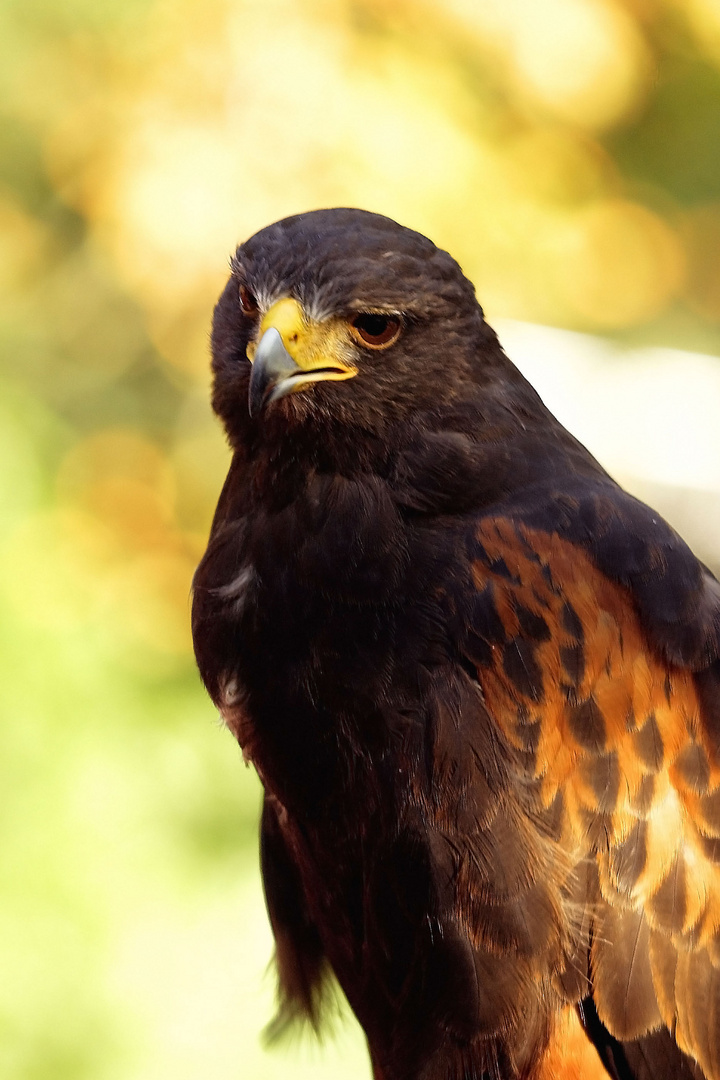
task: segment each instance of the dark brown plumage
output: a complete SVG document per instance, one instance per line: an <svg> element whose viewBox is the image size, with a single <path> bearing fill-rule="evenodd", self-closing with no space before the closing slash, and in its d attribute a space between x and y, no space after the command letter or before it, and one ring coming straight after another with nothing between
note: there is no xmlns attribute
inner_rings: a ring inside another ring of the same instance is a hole
<svg viewBox="0 0 720 1080"><path fill-rule="evenodd" d="M503 353L457 264L425 238L385 218L354 210L328 210L285 219L239 247L213 326L214 406L226 426L234 457L195 584L193 630L198 663L208 691L263 781L262 864L268 909L276 941L281 1023L300 1015L318 1024L324 981L334 972L367 1035L376 1080L476 1080L482 1078L720 1079L720 586L667 523L620 489L553 417Z"/></svg>

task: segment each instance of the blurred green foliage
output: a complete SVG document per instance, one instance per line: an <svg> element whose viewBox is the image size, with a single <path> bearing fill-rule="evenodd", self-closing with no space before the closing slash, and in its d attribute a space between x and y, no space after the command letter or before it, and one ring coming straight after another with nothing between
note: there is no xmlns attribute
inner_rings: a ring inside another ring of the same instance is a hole
<svg viewBox="0 0 720 1080"><path fill-rule="evenodd" d="M193 668L188 629L190 583L227 463L226 448L207 406L207 332L233 243L279 216L320 205L365 205L425 231L460 258L490 313L607 332L629 341L662 341L720 352L720 18L711 0L557 0L535 8L529 0L480 4L366 0L303 0L299 2L6 0L0 9L0 594L2 902L0 906L0 1076L25 1080L186 1077L280 1077L291 1065L282 1050L266 1056L257 1035L271 1011L272 982L261 977L271 949L256 870L257 781L215 719ZM368 1075L357 1031L323 1056L304 1044L291 1057L295 1076Z"/></svg>

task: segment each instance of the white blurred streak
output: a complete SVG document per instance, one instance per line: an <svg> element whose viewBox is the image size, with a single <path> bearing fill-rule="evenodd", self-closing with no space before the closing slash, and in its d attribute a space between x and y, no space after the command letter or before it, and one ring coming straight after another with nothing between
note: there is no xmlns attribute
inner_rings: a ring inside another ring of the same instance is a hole
<svg viewBox="0 0 720 1080"><path fill-rule="evenodd" d="M628 349L606 340L564 330L507 320L496 320L496 328L506 352L539 392L548 407L622 485L655 507L681 532L701 557L720 567L720 358L660 347Z"/></svg>

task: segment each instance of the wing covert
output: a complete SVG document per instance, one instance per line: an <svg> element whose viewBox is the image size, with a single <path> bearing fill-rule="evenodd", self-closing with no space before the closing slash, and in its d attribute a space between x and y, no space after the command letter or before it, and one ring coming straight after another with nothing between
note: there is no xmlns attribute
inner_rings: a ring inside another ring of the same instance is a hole
<svg viewBox="0 0 720 1080"><path fill-rule="evenodd" d="M582 980L570 978L572 967L589 955L588 975L600 1018L615 1038L633 1040L664 1024L674 1032L679 1046L697 1058L709 1077L720 1076L720 768L703 715L702 697L691 669L668 662L644 626L643 614L628 587L608 578L581 547L559 536L501 516L477 522L470 544L473 591L460 644L465 657L474 663L489 712L536 785L538 823L543 829L552 820L557 840L575 867L566 889L566 916L578 948L557 980L569 995L582 996Z"/></svg>

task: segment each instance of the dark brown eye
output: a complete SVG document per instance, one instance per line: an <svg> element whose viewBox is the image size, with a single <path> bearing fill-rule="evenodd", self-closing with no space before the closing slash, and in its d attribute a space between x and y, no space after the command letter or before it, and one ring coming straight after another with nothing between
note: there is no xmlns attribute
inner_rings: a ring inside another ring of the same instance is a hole
<svg viewBox="0 0 720 1080"><path fill-rule="evenodd" d="M378 349L388 347L398 338L401 330L401 322L398 317L379 313L364 312L353 317L350 324L353 334L359 342L366 346Z"/></svg>
<svg viewBox="0 0 720 1080"><path fill-rule="evenodd" d="M258 313L258 307L256 299L252 292L244 285L241 285L239 289L239 297L241 309L244 315L249 318L254 318Z"/></svg>

